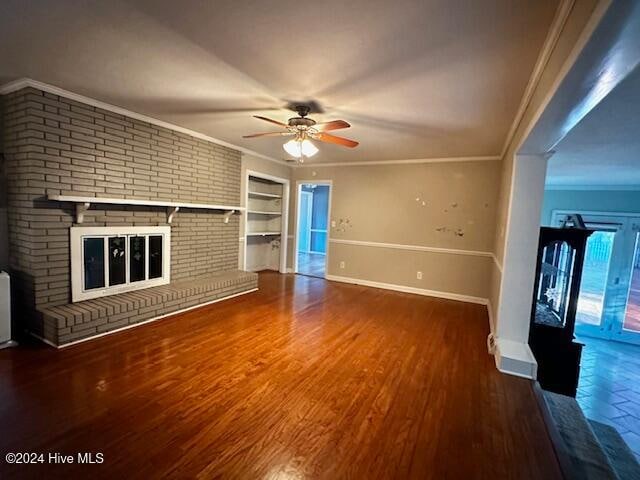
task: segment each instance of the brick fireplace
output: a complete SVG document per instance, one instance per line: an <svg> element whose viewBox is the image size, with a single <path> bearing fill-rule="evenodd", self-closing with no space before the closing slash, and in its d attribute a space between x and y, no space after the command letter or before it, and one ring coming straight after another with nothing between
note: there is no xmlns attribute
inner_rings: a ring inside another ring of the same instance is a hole
<svg viewBox="0 0 640 480"><path fill-rule="evenodd" d="M239 217L214 209L182 208L170 219L162 202L215 205L240 205L240 152L188 134L37 88L26 87L3 96L3 152L6 165L10 271L14 288L16 330L26 330L56 346L86 339L179 310L257 288L257 275L237 271L238 255ZM170 227L170 285L152 287L139 299L132 292L115 295L111 301L95 300L72 302L70 228L79 226L75 203L50 200L57 196L95 197L119 199L120 204L94 203L83 215L81 227ZM127 200L142 203L128 205Z"/></svg>

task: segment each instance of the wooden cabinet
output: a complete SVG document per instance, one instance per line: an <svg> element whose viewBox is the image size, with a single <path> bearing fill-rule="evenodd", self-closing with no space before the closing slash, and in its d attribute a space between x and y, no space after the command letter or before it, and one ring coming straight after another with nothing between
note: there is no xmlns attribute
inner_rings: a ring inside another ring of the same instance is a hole
<svg viewBox="0 0 640 480"><path fill-rule="evenodd" d="M562 229L543 227L540 232L531 316L529 344L538 364L538 380L543 389L570 396L575 396L578 382L582 345L576 342L574 337L575 319L587 238L591 235L592 230L567 228Z"/></svg>

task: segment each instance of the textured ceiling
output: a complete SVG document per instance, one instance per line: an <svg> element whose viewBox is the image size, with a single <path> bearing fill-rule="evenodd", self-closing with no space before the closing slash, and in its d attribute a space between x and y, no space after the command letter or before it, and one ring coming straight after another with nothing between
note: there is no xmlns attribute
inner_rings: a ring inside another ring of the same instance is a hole
<svg viewBox="0 0 640 480"><path fill-rule="evenodd" d="M341 118L351 123L353 128L340 132L362 144L354 150L323 144L314 162L357 161L499 155L557 6L557 0L500 0L486 1L364 0L317 2L281 1L177 1L164 0L116 1L58 0L54 3L45 1L3 0L0 4L0 84L25 76L185 127L278 159L285 158L280 138L242 139L243 134L272 130L269 124L251 118L252 113L285 120L293 114L282 108L288 101L316 99L325 111L313 117L319 121Z"/></svg>
<svg viewBox="0 0 640 480"><path fill-rule="evenodd" d="M555 149L556 153L550 158L547 176L547 186L640 186L640 116L638 110L640 103L640 69L636 69L626 78L559 143Z"/></svg>

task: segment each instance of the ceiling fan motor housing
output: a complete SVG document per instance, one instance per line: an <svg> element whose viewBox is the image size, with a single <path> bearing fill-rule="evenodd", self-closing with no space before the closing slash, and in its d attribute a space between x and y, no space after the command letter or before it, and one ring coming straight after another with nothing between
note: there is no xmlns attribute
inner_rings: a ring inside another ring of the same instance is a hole
<svg viewBox="0 0 640 480"><path fill-rule="evenodd" d="M317 123L313 120L309 118L303 117L292 117L294 118L290 118L288 122L289 126L293 127L297 127L301 126L309 128L316 124Z"/></svg>

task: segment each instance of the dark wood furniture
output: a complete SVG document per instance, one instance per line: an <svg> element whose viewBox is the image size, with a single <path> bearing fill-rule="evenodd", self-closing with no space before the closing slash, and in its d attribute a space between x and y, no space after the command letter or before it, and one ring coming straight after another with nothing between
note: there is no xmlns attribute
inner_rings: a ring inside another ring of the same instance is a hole
<svg viewBox="0 0 640 480"><path fill-rule="evenodd" d="M575 341L574 333L577 302L579 294L586 242L592 231L584 229L541 227L540 232L531 316L529 345L538 363L538 381L543 389L558 393L575 397L578 383L582 344Z"/></svg>

